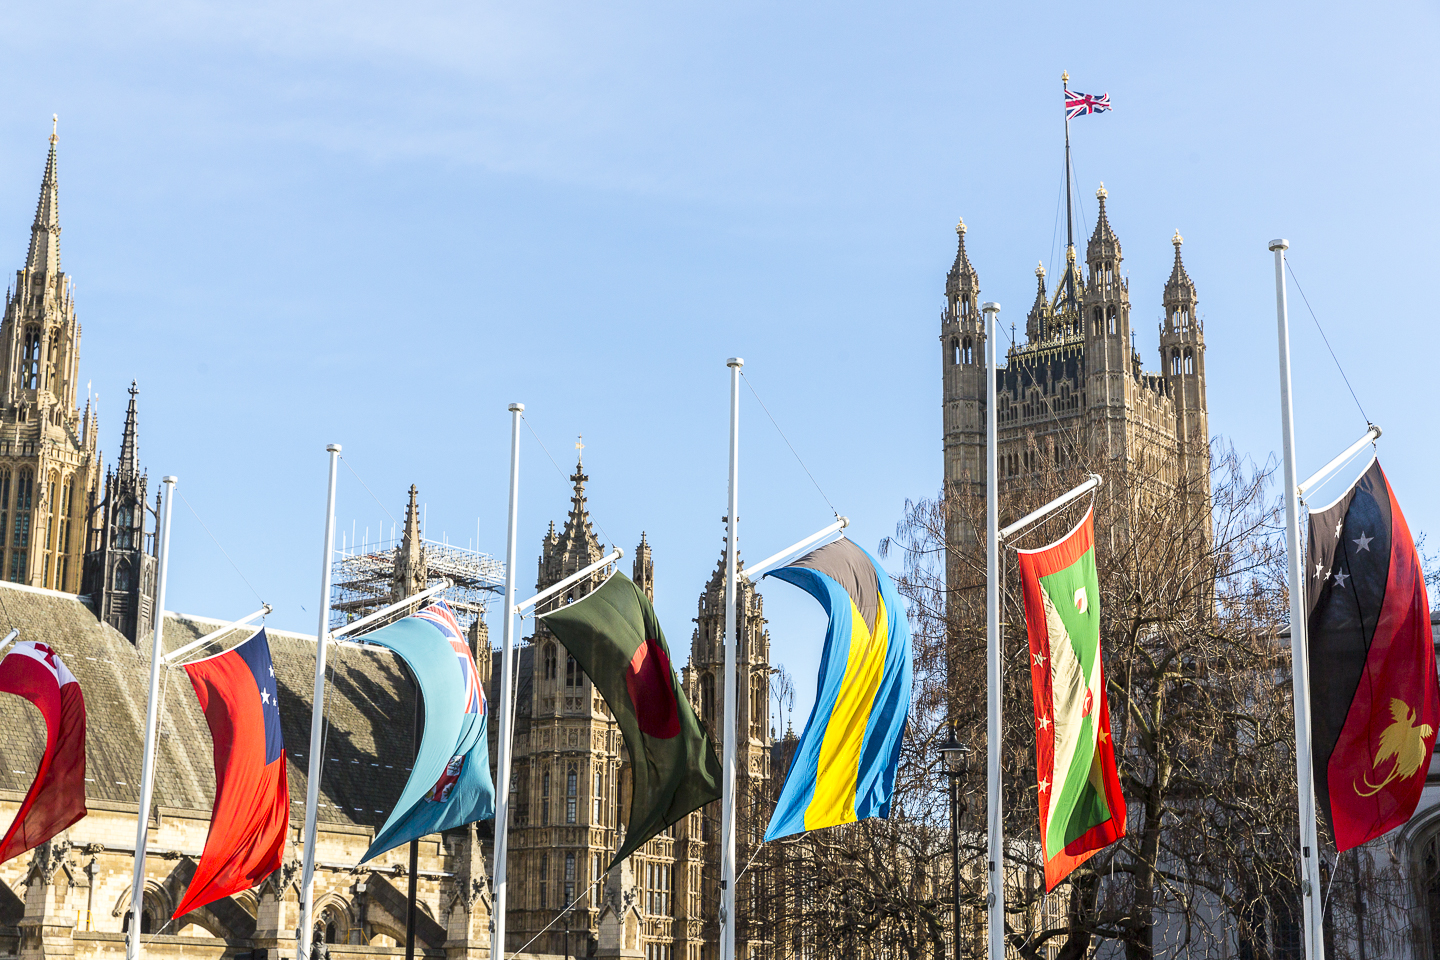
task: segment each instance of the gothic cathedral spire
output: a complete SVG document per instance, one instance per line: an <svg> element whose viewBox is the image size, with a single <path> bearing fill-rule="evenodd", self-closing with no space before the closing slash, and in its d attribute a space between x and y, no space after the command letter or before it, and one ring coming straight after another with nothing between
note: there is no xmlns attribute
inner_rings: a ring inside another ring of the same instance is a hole
<svg viewBox="0 0 1440 960"><path fill-rule="evenodd" d="M74 592L81 587L81 560L87 550L88 521L99 487L100 463L93 412L82 417L76 404L80 331L69 278L61 271L59 248L57 137L53 128L25 265L18 270L0 322L0 577L13 582Z"/></svg>

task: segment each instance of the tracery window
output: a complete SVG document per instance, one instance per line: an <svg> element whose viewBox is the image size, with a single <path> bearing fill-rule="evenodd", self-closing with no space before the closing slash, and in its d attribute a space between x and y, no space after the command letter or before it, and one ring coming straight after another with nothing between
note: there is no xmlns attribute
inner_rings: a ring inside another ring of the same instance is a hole
<svg viewBox="0 0 1440 960"><path fill-rule="evenodd" d="M27 468L21 470L16 478L14 508L15 514L11 542L10 581L15 582L24 582L28 568L28 553L33 485L33 473Z"/></svg>
<svg viewBox="0 0 1440 960"><path fill-rule="evenodd" d="M565 855L564 905L568 905L575 899L575 855L572 851Z"/></svg>
<svg viewBox="0 0 1440 960"><path fill-rule="evenodd" d="M579 685L582 672L578 667L578 665L573 656L567 653L566 674L566 687L574 687Z"/></svg>
<svg viewBox="0 0 1440 960"><path fill-rule="evenodd" d="M555 644L551 643L547 643L544 648L543 666L543 678L550 681L556 677L557 669L557 657Z"/></svg>
<svg viewBox="0 0 1440 960"><path fill-rule="evenodd" d="M541 819L542 825L548 825L550 821L550 775L548 771L542 774L541 797Z"/></svg>
<svg viewBox="0 0 1440 960"><path fill-rule="evenodd" d="M37 389L39 385L40 358L42 341L40 328L34 325L27 327L24 335L21 370L21 386L25 389Z"/></svg>
<svg viewBox="0 0 1440 960"><path fill-rule="evenodd" d="M578 779L576 768L572 765L567 772L566 785L566 824L573 824L577 823Z"/></svg>
<svg viewBox="0 0 1440 960"><path fill-rule="evenodd" d="M701 706L702 718L712 722L714 710L714 681L713 674L707 673L702 676L701 683Z"/></svg>

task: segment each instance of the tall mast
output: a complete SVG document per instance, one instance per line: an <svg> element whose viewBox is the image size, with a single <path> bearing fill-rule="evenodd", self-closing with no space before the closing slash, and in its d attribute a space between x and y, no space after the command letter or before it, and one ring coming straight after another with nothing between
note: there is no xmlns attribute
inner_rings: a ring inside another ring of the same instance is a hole
<svg viewBox="0 0 1440 960"><path fill-rule="evenodd" d="M1074 285L1074 271L1070 265L1074 263L1073 212L1071 190L1072 174L1069 129L1069 111L1068 106L1063 109L1065 129L1065 187L1067 238L1067 264L1064 283L1065 301L1073 308L1078 309L1078 299ZM1063 102L1068 101L1068 71L1063 71L1062 76Z"/></svg>

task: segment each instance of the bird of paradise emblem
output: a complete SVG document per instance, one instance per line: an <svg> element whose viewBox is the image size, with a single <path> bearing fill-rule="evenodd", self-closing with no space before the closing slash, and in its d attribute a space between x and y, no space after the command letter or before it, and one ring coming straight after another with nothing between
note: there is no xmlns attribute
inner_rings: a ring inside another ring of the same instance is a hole
<svg viewBox="0 0 1440 960"><path fill-rule="evenodd" d="M1372 766L1377 773L1387 761L1393 761L1388 774L1377 784L1371 782L1368 774L1355 781L1355 791L1362 797L1371 797L1394 781L1408 779L1416 773L1426 758L1426 742L1435 731L1429 724L1417 724L1415 711L1398 698L1392 698L1390 702L1391 722L1381 734L1378 749Z"/></svg>

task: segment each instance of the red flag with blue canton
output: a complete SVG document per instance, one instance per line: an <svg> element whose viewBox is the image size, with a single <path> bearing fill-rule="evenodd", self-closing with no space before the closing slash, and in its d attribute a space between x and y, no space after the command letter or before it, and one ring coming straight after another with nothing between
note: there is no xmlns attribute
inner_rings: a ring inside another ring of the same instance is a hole
<svg viewBox="0 0 1440 960"><path fill-rule="evenodd" d="M280 723L276 679L264 628L248 640L224 653L185 665L213 737L216 791L210 828L199 864L184 897L172 916L177 918L205 904L254 887L280 867L289 820L287 763Z"/></svg>
<svg viewBox="0 0 1440 960"><path fill-rule="evenodd" d="M1108 93L1098 96L1071 91L1067 87L1064 91L1065 96L1066 120L1073 119L1081 115L1108 111L1112 109Z"/></svg>

